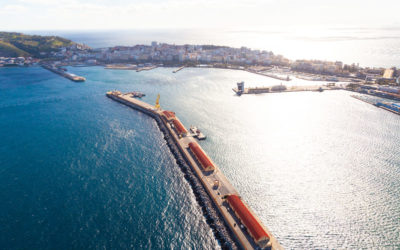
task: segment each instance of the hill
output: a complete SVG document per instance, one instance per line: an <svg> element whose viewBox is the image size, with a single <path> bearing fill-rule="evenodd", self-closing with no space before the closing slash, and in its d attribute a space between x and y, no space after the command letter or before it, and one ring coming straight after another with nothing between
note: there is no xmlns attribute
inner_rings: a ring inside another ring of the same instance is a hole
<svg viewBox="0 0 400 250"><path fill-rule="evenodd" d="M72 46L70 45L76 44L70 40L56 36L49 36L27 35L21 33L9 32L0 32L0 56L8 57L29 56L38 58L42 58L46 56L41 55L41 52L50 53L48 52L57 51L61 47Z"/></svg>

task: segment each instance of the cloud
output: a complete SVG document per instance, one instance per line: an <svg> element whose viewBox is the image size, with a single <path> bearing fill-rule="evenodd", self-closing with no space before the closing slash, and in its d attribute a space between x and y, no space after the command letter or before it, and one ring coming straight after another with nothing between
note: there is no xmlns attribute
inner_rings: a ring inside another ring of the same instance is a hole
<svg viewBox="0 0 400 250"><path fill-rule="evenodd" d="M28 0L17 0L17 2L19 2L23 4L38 5L57 5L62 4L68 1L60 0Z"/></svg>
<svg viewBox="0 0 400 250"><path fill-rule="evenodd" d="M0 7L0 13L5 14L12 14L17 13L17 14L21 13L21 14L27 11L28 10L25 6L16 4L10 4L2 7Z"/></svg>

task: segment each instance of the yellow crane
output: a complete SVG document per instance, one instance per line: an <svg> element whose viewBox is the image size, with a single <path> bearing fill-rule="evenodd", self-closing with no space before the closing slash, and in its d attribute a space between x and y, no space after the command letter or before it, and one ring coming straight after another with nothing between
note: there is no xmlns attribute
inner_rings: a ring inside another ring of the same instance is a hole
<svg viewBox="0 0 400 250"><path fill-rule="evenodd" d="M160 96L160 94L158 94L156 101L155 108L157 109L161 109L159 102Z"/></svg>

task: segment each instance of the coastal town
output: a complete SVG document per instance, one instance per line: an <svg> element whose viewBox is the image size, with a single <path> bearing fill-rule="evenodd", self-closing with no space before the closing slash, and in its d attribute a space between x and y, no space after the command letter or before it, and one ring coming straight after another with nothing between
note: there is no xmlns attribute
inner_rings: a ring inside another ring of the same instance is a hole
<svg viewBox="0 0 400 250"><path fill-rule="evenodd" d="M27 66L35 64L36 64L40 61L37 59L35 59L31 57L0 57L0 67L4 67L23 66Z"/></svg>
<svg viewBox="0 0 400 250"><path fill-rule="evenodd" d="M104 65L107 69L148 70L159 66L188 67L207 67L245 70L255 73L262 74L282 80L290 80L289 75L295 75L299 78L312 81L339 81L360 82L370 84L386 84L399 85L400 70L394 67L388 69L380 67L380 68L361 67L357 64L345 64L339 61L301 60L290 60L281 55L277 55L270 51L260 50L253 50L247 47L235 48L225 46L205 45L177 45L153 42L149 45L119 46L93 49L83 44L74 44L68 47L62 47L57 51L40 54L46 59L40 59L55 66L73 65L77 66L88 65ZM0 57L0 66L23 66L37 64L41 60L30 57L20 57L14 58Z"/></svg>
<svg viewBox="0 0 400 250"><path fill-rule="evenodd" d="M314 88L303 86L287 87L283 84L269 88L249 88L240 90L240 86L234 90L238 95L245 94L254 94L274 92L289 91L320 91L344 88L351 91L400 101L400 70L394 67L390 68L379 68L361 67L357 64L345 64L339 61L303 60L290 60L280 55L275 55L272 51L258 50L253 50L247 47L235 48L225 46L207 45L178 45L154 42L148 45L120 46L93 49L86 45L72 42L70 46L63 46L56 50L39 53L40 58L28 57L0 57L0 67L39 65L52 72L60 75L72 81L79 82L86 81L85 77L68 72L66 66L102 66L106 69L117 70L133 70L137 72L151 70L160 67L178 67L171 73L177 73L187 67L217 68L237 70L241 70L287 82L293 79L300 79L316 83ZM335 82L346 83L346 85L338 88ZM321 82L327 82L322 87Z"/></svg>

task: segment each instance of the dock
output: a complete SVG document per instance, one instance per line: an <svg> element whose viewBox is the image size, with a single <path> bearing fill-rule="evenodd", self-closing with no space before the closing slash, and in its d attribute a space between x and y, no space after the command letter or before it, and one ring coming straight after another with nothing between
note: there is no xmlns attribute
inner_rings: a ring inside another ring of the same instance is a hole
<svg viewBox="0 0 400 250"><path fill-rule="evenodd" d="M238 83L237 84L237 88L233 88L232 90L238 95L247 94L254 94L273 93L294 92L301 92L306 91L321 92L329 90L335 90L342 89L334 86L323 85L303 86L293 86L279 85L271 86L257 87L253 87L245 88L244 86L244 82L240 82Z"/></svg>
<svg viewBox="0 0 400 250"><path fill-rule="evenodd" d="M244 71L248 71L247 72L256 74L272 78L279 80L286 81L291 81L292 79L288 76L285 77L276 75L271 73L264 72L252 70L247 69Z"/></svg>
<svg viewBox="0 0 400 250"><path fill-rule="evenodd" d="M104 67L106 69L126 70L136 70L138 68L137 65L127 64L109 64Z"/></svg>
<svg viewBox="0 0 400 250"><path fill-rule="evenodd" d="M46 64L42 64L42 67L52 72L62 76L72 81L77 82L82 82L86 80L86 78L81 76L77 76L77 75L67 72L64 70L53 65Z"/></svg>
<svg viewBox="0 0 400 250"><path fill-rule="evenodd" d="M176 73L185 68L185 66L182 66L177 69L171 72Z"/></svg>
<svg viewBox="0 0 400 250"><path fill-rule="evenodd" d="M158 67L159 66L147 66L143 67L137 68L136 72L146 71L154 69Z"/></svg>
<svg viewBox="0 0 400 250"><path fill-rule="evenodd" d="M132 97L132 94L124 94L118 91L109 91L106 96L116 101L146 114L155 119L179 165L184 172L192 186L193 190L205 212L210 219L208 221L216 236L220 240L222 248L237 249L284 249L272 234L262 223L255 214L241 198L239 194L215 163L208 156L193 137L189 136L188 132L174 112L160 109L158 100L156 106L151 105Z"/></svg>

